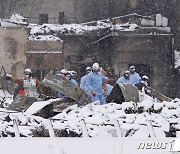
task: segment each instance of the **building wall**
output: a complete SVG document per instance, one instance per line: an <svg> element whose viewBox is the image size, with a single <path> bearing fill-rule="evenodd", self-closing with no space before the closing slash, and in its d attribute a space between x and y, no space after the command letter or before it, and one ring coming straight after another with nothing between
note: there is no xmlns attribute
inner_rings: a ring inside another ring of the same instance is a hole
<svg viewBox="0 0 180 154"><path fill-rule="evenodd" d="M59 69L63 68L63 41L26 41L26 30L21 28L0 28L0 59L1 63L0 67L4 67L7 73L10 73L16 77L24 77L24 68L28 68L36 70L45 70L49 71L51 69L59 68Z"/></svg>
<svg viewBox="0 0 180 154"><path fill-rule="evenodd" d="M62 69L64 64L63 47L63 41L27 41L27 47L26 58L27 56L26 66L31 69L32 69L35 76L42 80L47 73L51 70L58 69Z"/></svg>
<svg viewBox="0 0 180 154"><path fill-rule="evenodd" d="M167 34L168 35L135 35L127 33L123 33L118 36L110 37L98 41L102 36L92 34L80 36L76 35L62 36L63 41L30 41L26 42L26 31L18 28L0 28L0 52L1 64L6 69L7 73L11 73L15 76L19 77L23 77L23 72L26 67L28 67L36 71L41 70L49 71L51 69L58 68L60 69L64 67L69 70L75 70L78 74L78 82L83 74L84 75L85 68L92 65L94 62L98 62L107 72L112 71L111 74L116 75L122 75L123 71L127 70L130 64L134 64L141 75L148 75L150 78L150 86L168 96L172 96L174 92L174 61L172 43L172 36Z"/></svg>
<svg viewBox="0 0 180 154"><path fill-rule="evenodd" d="M15 1L8 0L5 0L1 1L1 16L5 18L7 18L13 14L13 13L17 13L23 16L28 18L28 22L33 23L39 23L39 14L41 14L48 13L49 19L48 23L58 23L58 20L59 12L65 12L65 16L67 17L67 22L71 22L74 21L75 16L74 7L74 1L72 0L50 0L52 1L46 0L37 0L33 1L29 0L13 0Z"/></svg>
<svg viewBox="0 0 180 154"><path fill-rule="evenodd" d="M7 73L10 73L16 76L22 77L22 75L24 71L26 60L25 52L26 50L26 31L21 28L0 28L0 56L1 66L5 66L4 67Z"/></svg>
<svg viewBox="0 0 180 154"><path fill-rule="evenodd" d="M65 23L78 23L90 21L95 20L99 20L97 19L103 18L103 19L107 17L108 10L108 6L107 4L108 0L103 1L91 0L50 0L52 1L46 0L38 0L34 1L30 0L13 0L15 1L9 0L2 0L0 3L1 8L0 15L3 18L9 18L13 13L17 13L23 16L28 18L28 22L33 23L39 23L39 14L43 14L47 13L49 17L48 22L49 23L59 23L59 12L64 12L65 16Z"/></svg>
<svg viewBox="0 0 180 154"><path fill-rule="evenodd" d="M149 76L150 80L150 84L153 88L162 93L168 96L173 96L174 78L173 73L174 75L174 65L173 61L174 61L172 46L172 39L171 35L138 35L140 36L134 35L125 35L123 36L119 35L119 37L114 38L114 39L110 47L114 51L112 56L111 63L112 61L112 66L115 70L116 74L121 73L121 76L124 71L128 69L129 65L133 64L137 67L137 72L139 72L141 76L145 75Z"/></svg>
<svg viewBox="0 0 180 154"><path fill-rule="evenodd" d="M97 43L93 43L102 37L100 36L90 34L88 35L77 35L65 36L61 36L64 42L64 46L63 50L64 54L64 60L65 68L68 70L75 70L77 73L78 74L77 79L79 83L81 77L84 75L85 75L85 70L87 66L92 66L93 63L96 62L100 63L103 68L105 67L105 62L103 61L106 61L106 65L107 64L111 62L107 59L108 57L108 56L104 54L104 48L108 49L103 44Z"/></svg>
<svg viewBox="0 0 180 154"><path fill-rule="evenodd" d="M76 22L74 23L88 22L94 20L105 19L103 18L114 17L124 15L135 12L144 15L150 15L160 13L162 14L171 20L172 16L176 14L179 16L179 2L176 0L102 0L50 0L52 1L46 0L34 0L36 1L28 0L0 0L0 17L7 18L13 14L13 13L17 13L25 17L28 17L29 22L35 23L39 23L39 14L48 13L49 17L49 23L58 23L59 12L65 12L65 19L66 23L71 23ZM176 19L172 19L173 23Z"/></svg>
<svg viewBox="0 0 180 154"><path fill-rule="evenodd" d="M99 38L91 36L92 40L88 39L91 37L79 36L71 36L71 38L64 38L64 53L65 59L66 69L74 69L78 72L79 78L83 75L85 70L86 66L92 66L93 62L98 62L109 74L113 74L113 76L121 76L128 67L132 64L136 66L137 70L141 76L145 75L149 76L150 80L150 86L160 92L168 96L173 97L174 91L174 60L172 46L172 35L137 35L125 34L121 34L118 36L110 37L103 40L94 45L91 43Z"/></svg>

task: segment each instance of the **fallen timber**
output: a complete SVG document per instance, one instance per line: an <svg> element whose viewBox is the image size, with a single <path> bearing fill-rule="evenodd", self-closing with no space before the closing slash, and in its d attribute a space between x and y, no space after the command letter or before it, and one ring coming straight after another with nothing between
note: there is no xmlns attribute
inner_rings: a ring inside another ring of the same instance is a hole
<svg viewBox="0 0 180 154"><path fill-rule="evenodd" d="M172 101L172 99L158 92L150 87L146 86L145 89L146 91L150 91L150 94L149 95L156 98L161 101L165 101L170 102Z"/></svg>

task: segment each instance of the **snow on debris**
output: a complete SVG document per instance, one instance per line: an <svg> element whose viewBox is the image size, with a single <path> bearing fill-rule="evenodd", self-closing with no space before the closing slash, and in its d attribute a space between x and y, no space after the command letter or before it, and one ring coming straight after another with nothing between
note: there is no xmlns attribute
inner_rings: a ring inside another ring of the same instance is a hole
<svg viewBox="0 0 180 154"><path fill-rule="evenodd" d="M51 41L62 41L59 37L52 35L40 35L36 36L34 35L30 35L28 38L28 40L33 41L48 41L46 40Z"/></svg>
<svg viewBox="0 0 180 154"><path fill-rule="evenodd" d="M29 24L28 28L30 28L30 33L31 35L46 34L54 33L63 34L82 34L86 32L105 28L111 27L111 25L108 25L98 24L95 26L90 26L82 24L65 24L61 25L55 24L45 24L41 25L33 24Z"/></svg>
<svg viewBox="0 0 180 154"><path fill-rule="evenodd" d="M48 38L42 38L45 36L47 36L48 34L51 41L53 37L55 41L57 39L59 39L57 35L62 34L76 34L81 35L87 32L95 31L98 30L108 28L110 28L111 25L105 24L101 24L99 23L95 26L90 26L82 24L66 24L62 25L52 24L45 24L41 25L33 24L29 24L28 28L30 29L30 33L27 38L29 39L27 40L48 40Z"/></svg>
<svg viewBox="0 0 180 154"><path fill-rule="evenodd" d="M108 22L99 22L97 21L95 25L77 24L65 24L61 25L55 24L45 24L41 25L33 24L29 24L28 28L30 29L30 34L28 35L28 39L31 40L34 38L36 40L41 40L40 36L41 37L43 37L45 35L53 35L55 38L55 35L64 34L76 34L81 35L86 33L100 30L104 30L108 29L112 31L133 31L137 29L138 27L139 26L135 24L131 24L129 23L125 24L113 25L110 21ZM40 38L35 38L38 36Z"/></svg>
<svg viewBox="0 0 180 154"><path fill-rule="evenodd" d="M18 14L14 14L9 18L11 19L1 19L0 22L0 26L2 27L6 27L4 28L9 27L16 27L27 26L28 24L26 21L27 19Z"/></svg>
<svg viewBox="0 0 180 154"><path fill-rule="evenodd" d="M94 104L92 103L85 106L79 107L75 104L63 110L58 114L50 118L53 128L55 132L56 136L73 137L83 137L82 125L82 121L84 122L85 126L90 137L116 137L118 136L117 132L119 129L115 123L119 123L121 134L125 137L150 137L150 129L148 123L146 123L150 121L154 129L154 131L157 137L176 136L175 132L180 130L180 100L176 99L171 102L159 102L153 99L147 98L141 102L136 103L132 102L125 102L121 104L109 103L104 105ZM49 130L48 120L38 116L34 115L34 110L38 110L35 107L41 108L43 105L51 103L53 99L45 101L36 102L25 112L17 112L9 111L4 108L0 108L0 137L14 137L15 135L14 118L18 126L18 130L21 137L28 137L49 136L48 130ZM4 92L0 91L1 97L3 97L3 93Z"/></svg>
<svg viewBox="0 0 180 154"><path fill-rule="evenodd" d="M135 31L139 29L143 28L143 24L138 25L132 22L132 23L128 21L124 23L125 22L118 22L114 25L110 19L107 19L85 23L77 24L62 24L64 25L56 24L45 24L41 25L30 23L26 23L27 19L18 14L14 14L9 18L11 19L1 19L1 27L26 27L28 28L28 32L27 39L32 41L34 40L43 41L47 40L52 41L60 40L59 35L63 34L64 35L82 35L91 32L101 32L101 31L109 33L111 32L126 31ZM142 15L134 14L128 14L130 15L125 15L124 17L130 17L135 15L136 17L141 19L152 20L155 22L152 17L140 16ZM154 28L163 31L167 29L165 28L169 28L167 24L164 25L163 23L164 28L153 25ZM166 19L166 23L167 23L168 19L167 19L161 15L162 19ZM123 18L123 16L121 16L122 17L116 17L120 19ZM146 29L147 24L145 24L146 26L145 25Z"/></svg>
<svg viewBox="0 0 180 154"><path fill-rule="evenodd" d="M10 20L19 22L23 22L28 19L26 18L25 18L18 14L13 14L10 18Z"/></svg>

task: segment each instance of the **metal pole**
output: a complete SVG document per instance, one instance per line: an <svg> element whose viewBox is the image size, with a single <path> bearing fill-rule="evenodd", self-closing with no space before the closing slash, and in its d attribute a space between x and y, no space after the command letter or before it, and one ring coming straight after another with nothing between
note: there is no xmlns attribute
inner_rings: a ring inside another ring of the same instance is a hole
<svg viewBox="0 0 180 154"><path fill-rule="evenodd" d="M13 126L15 134L15 137L20 137L20 135L17 122L16 119L13 119Z"/></svg>

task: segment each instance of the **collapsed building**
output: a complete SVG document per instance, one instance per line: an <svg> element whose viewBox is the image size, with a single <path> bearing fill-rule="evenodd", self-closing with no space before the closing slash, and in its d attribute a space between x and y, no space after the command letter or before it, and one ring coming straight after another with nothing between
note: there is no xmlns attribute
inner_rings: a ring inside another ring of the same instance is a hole
<svg viewBox="0 0 180 154"><path fill-rule="evenodd" d="M122 75L123 72L128 69L128 66L132 64L136 66L137 72L141 75L147 75L150 79L150 86L167 96L174 97L175 91L175 77L174 60L173 37L170 27L168 27L168 19L159 14L152 16L143 16L136 14L131 14L114 18L80 24L66 24L62 25L46 24L41 25L33 24L27 24L26 22L14 20L13 15L10 20L5 19L1 21L1 32L13 31L19 35L15 36L12 32L7 36L12 39L9 42L5 41L7 45L2 48L2 53L1 57L5 59L4 63L2 64L7 70L9 72L16 76L22 76L22 70L18 72L20 66L22 67L30 67L38 78L42 80L45 75L50 70L57 68L62 68L64 67L69 70L75 70L78 74L78 80L83 74L86 66L90 66L95 62L99 62L102 67L112 76L116 79L116 77ZM18 62L13 62L9 66L8 60L14 58ZM20 53L23 55L22 59L18 60L18 55L16 54ZM1 34L2 41L6 37ZM18 43L19 38L24 40ZM8 58L6 57L7 53L10 54ZM22 62L21 66L17 65ZM21 46L21 50L19 50L19 46ZM15 49L18 53L14 53Z"/></svg>
<svg viewBox="0 0 180 154"><path fill-rule="evenodd" d="M141 75L146 73L151 77L151 85L155 86L154 79L159 80L159 76L155 76L153 72L158 73L156 68L161 67L160 73L167 73L163 80L169 77L169 72L173 67L172 35L170 34L169 27L165 26L154 26L149 28L138 25L138 23L131 23L121 24L123 17L113 19L117 24L113 24L108 20L79 25L64 25L64 27L56 25L26 25L27 29L23 29L24 23L19 23L7 20L2 21L15 26L21 24L20 28L1 28L2 31L7 34L11 41L6 41L6 45L2 46L3 51L1 55L3 59L3 64L4 73L9 72L17 76L23 73L15 70L20 62L21 72L26 67L30 67L34 72L41 79L48 71L53 69L57 66L75 70L80 72L85 65L90 65L95 61L100 63L104 69L112 71L112 75L117 75L127 68L129 64L134 64ZM171 143L175 141L174 137L179 137L179 120L180 100L176 99L168 101L160 101L142 93L139 95L137 88L131 85L128 85L135 88L137 96L144 96L142 100L124 100L120 105L113 102L103 105L92 103L78 107L78 103L68 107L61 111L53 112L46 107L49 105L54 105L57 101L61 101L61 98L53 99L49 99L45 101L38 101L31 104L25 103L26 104L14 103L21 106L23 110L9 110L12 103L6 108L0 108L0 120L1 126L0 133L0 137L8 137L1 142L6 144L2 150L12 154L11 150L7 150L6 146L11 144L22 145L17 148L22 153L22 146L25 140L35 142L31 147L35 152L37 144L41 154L42 150L39 145L46 147L46 153L52 153L52 149L57 153L59 148L63 153L71 149L74 153L74 149L68 147L71 143L77 148L78 154L80 149L77 145L80 140L89 145L88 138L96 144L98 137L102 137L107 140L108 145L113 139L117 144L117 148L121 142L121 147L114 153L127 149L130 144L135 146L136 151L148 149L151 152L146 143L153 141L152 150L156 149L160 152L168 149L172 151L179 151L179 149L171 147ZM7 101L6 91L0 89L0 94L6 97L0 97L1 101L1 105L6 105ZM134 14L127 17L131 19L142 18L147 18L152 25L154 18L148 18ZM110 151L114 151L115 147L114 141L112 143ZM145 69L148 64L150 65L150 73L148 74L148 69ZM56 78L54 84L61 85ZM4 42L7 35L1 35ZM26 152L29 145L23 146ZM155 19L162 18L159 14ZM16 143L11 139L15 136ZM164 70L163 63L168 69ZM129 97L132 97L132 93L130 93ZM61 137L71 137L69 139ZM24 41L18 41L24 38ZM21 53L22 57L17 55ZM167 83L163 82L165 87ZM26 39L26 31L28 35ZM126 87L121 85L123 89ZM155 144L154 140L158 141ZM128 145L127 148L123 145ZM28 105L28 108L24 108Z"/></svg>

